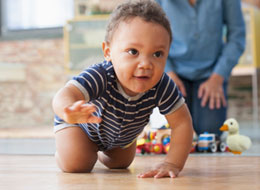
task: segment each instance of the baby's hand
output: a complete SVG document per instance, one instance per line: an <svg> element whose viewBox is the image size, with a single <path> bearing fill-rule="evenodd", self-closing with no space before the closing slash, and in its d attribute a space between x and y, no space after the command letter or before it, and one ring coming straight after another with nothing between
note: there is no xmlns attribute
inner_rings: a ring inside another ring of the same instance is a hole
<svg viewBox="0 0 260 190"><path fill-rule="evenodd" d="M156 178L169 177L173 178L177 177L180 171L180 169L173 164L165 162L156 167L156 168L152 170L138 175L139 178L147 178L152 177Z"/></svg>
<svg viewBox="0 0 260 190"><path fill-rule="evenodd" d="M64 114L63 118L66 122L71 124L80 123L99 123L101 122L101 118L93 115L93 111L94 113L96 111L96 107L94 105L88 104L84 104L86 103L82 100L76 102L72 105L65 108L64 110Z"/></svg>

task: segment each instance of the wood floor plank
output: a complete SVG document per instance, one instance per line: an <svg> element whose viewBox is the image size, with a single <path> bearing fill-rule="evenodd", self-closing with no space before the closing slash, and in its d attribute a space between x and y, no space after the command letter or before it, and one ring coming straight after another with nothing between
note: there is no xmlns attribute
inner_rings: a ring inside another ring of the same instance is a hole
<svg viewBox="0 0 260 190"><path fill-rule="evenodd" d="M54 189L63 190L89 190L93 189L98 190L142 190L146 189L153 190L166 190L171 189L185 190L190 189L194 190L209 189L219 189L237 190L241 189L252 190L260 190L260 157L234 156L190 156L184 169L178 178L174 179L167 178L159 179L140 179L135 176L141 172L147 170L157 163L163 160L164 156L137 156L128 170L110 170L106 168L98 162L95 167L92 173L86 174L76 174L62 173L57 167L53 156L11 156L0 155L0 190L17 190L25 189L50 190Z"/></svg>

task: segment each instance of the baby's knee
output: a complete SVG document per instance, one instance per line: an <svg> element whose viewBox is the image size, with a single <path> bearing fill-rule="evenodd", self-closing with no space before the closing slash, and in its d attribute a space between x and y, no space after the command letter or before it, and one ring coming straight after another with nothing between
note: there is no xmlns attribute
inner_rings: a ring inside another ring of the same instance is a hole
<svg viewBox="0 0 260 190"><path fill-rule="evenodd" d="M126 169L131 165L132 161L133 160L116 160L110 159L112 160L107 161L109 160L103 161L103 164L110 169Z"/></svg>
<svg viewBox="0 0 260 190"><path fill-rule="evenodd" d="M59 167L63 172L70 173L90 173L92 170L94 166L96 161L94 161L90 162L85 160L79 159L75 158L77 157L72 156L68 158L60 158L57 153L55 155L57 163Z"/></svg>
<svg viewBox="0 0 260 190"><path fill-rule="evenodd" d="M130 165L132 163L107 163L106 166L110 169L127 169Z"/></svg>
<svg viewBox="0 0 260 190"><path fill-rule="evenodd" d="M62 163L62 165L60 167L61 170L66 173L90 173L92 171L93 167L93 166L84 165L80 164L73 164L66 162L64 163Z"/></svg>

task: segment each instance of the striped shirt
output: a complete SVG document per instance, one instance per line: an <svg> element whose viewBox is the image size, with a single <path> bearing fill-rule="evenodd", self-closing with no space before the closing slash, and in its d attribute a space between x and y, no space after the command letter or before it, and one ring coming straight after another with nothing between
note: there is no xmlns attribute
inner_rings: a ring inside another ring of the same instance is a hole
<svg viewBox="0 0 260 190"><path fill-rule="evenodd" d="M149 121L150 116L154 108L158 107L161 114L168 114L176 110L184 103L184 99L173 81L164 73L158 83L152 88L146 92L133 97L128 96L123 90L117 80L112 63L104 61L103 63L97 64L90 67L85 70L78 76L75 77L67 83L75 85L84 95L86 102L93 104L97 107L97 111L94 114L102 118L102 122L98 124L86 123L82 123L76 124L79 126L86 132L91 140L97 144L100 150L108 150L117 147L124 147L132 143L142 131ZM57 116L55 116L55 125L67 125L64 121Z"/></svg>

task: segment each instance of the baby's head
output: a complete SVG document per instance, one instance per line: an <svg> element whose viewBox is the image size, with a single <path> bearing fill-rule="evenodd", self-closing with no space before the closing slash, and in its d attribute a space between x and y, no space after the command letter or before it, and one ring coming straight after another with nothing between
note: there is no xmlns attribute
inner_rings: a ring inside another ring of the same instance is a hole
<svg viewBox="0 0 260 190"><path fill-rule="evenodd" d="M112 14L108 25L105 40L102 47L104 54L106 60L112 62L118 82L122 87L125 93L131 96L146 92L157 84L161 78L163 74L172 38L172 36L169 22L160 6L155 2L151 0L137 0L133 1L129 1L118 6Z"/></svg>
<svg viewBox="0 0 260 190"><path fill-rule="evenodd" d="M126 21L135 17L139 17L148 22L151 22L156 23L160 25L166 29L169 34L170 38L170 44L172 40L172 34L169 21L166 16L165 13L158 3L152 0L130 0L115 8L115 9L111 15L110 18L106 31L105 41L110 43L112 39L115 31L116 31L119 25L122 21Z"/></svg>

